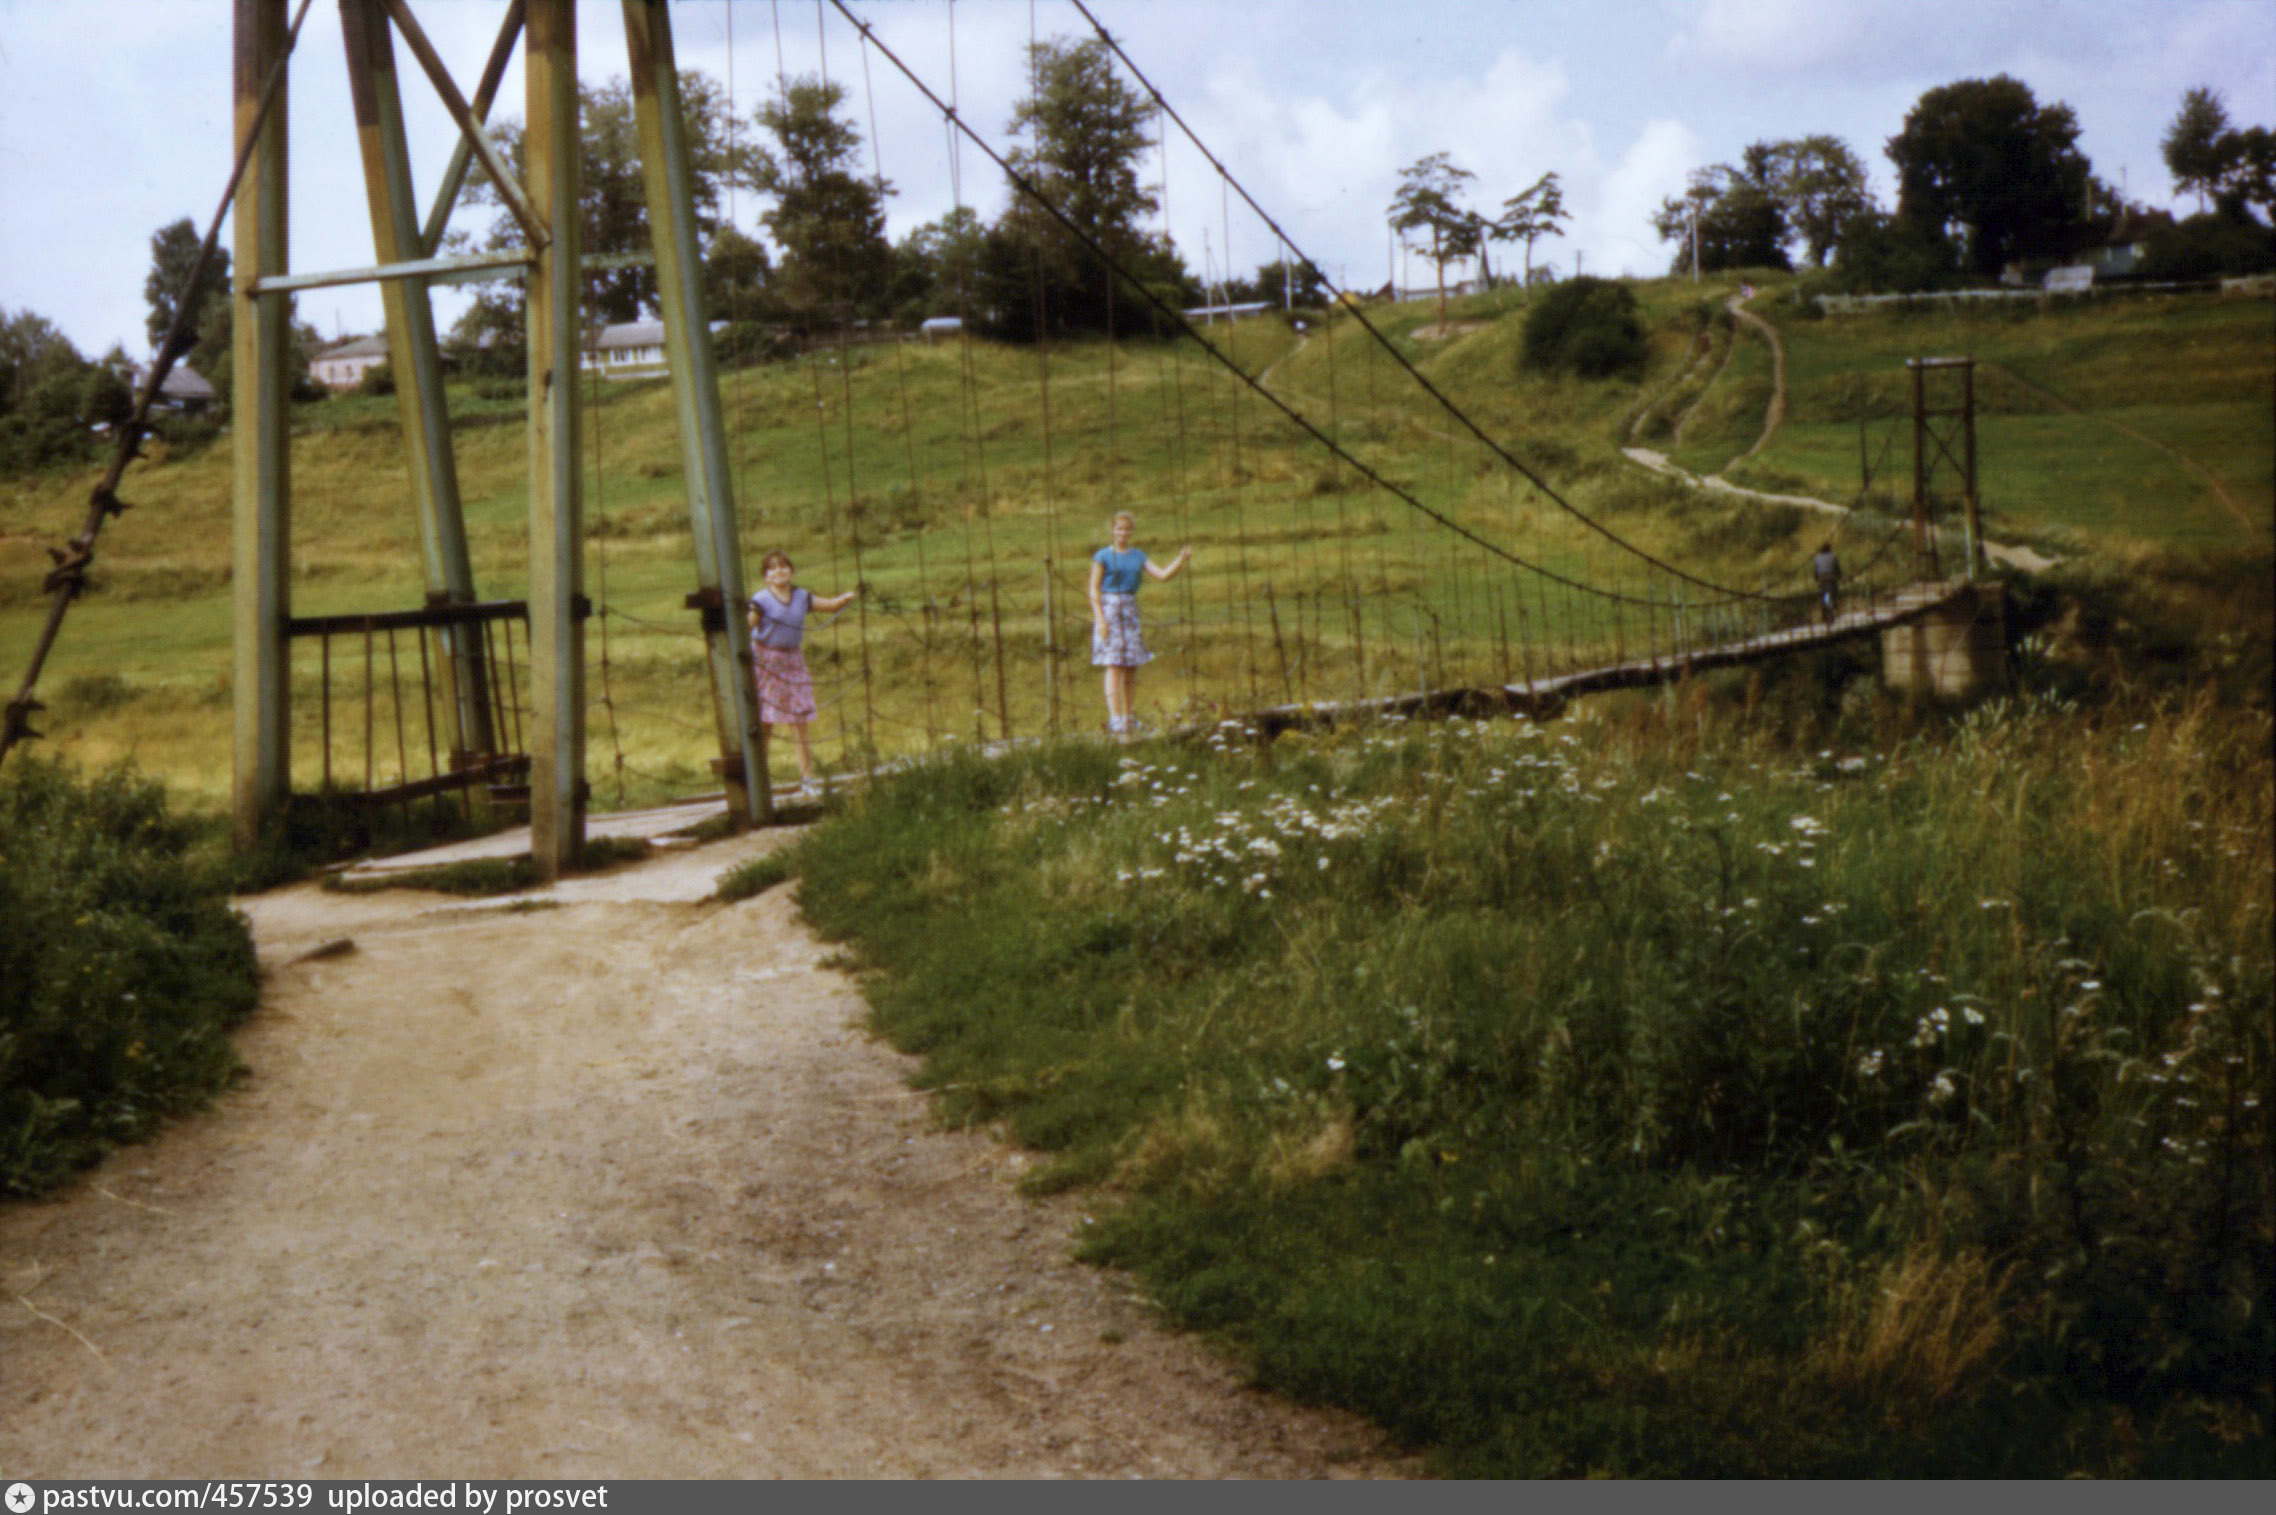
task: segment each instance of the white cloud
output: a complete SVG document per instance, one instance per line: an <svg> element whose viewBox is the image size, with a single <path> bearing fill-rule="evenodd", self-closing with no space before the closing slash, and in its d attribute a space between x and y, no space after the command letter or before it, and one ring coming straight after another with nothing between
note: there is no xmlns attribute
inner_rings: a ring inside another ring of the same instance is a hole
<svg viewBox="0 0 2276 1515"><path fill-rule="evenodd" d="M1652 276L1665 271L1668 253L1655 239L1649 220L1664 198L1682 191L1688 172L1702 161L1701 146L1692 131L1680 121L1661 119L1648 122L1626 153L1577 200L1570 242L1585 258L1587 272Z"/></svg>

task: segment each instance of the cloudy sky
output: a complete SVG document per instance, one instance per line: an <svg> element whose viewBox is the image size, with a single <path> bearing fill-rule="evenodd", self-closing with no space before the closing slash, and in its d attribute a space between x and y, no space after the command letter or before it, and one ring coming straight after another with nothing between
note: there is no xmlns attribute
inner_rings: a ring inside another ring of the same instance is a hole
<svg viewBox="0 0 2276 1515"><path fill-rule="evenodd" d="M1550 169L1560 173L1573 217L1565 240L1538 249L1563 271L1655 273L1666 266L1648 217L1694 166L1734 159L1749 141L1832 132L1868 161L1884 204L1894 191L1882 145L1925 89L2004 72L2075 109L2094 170L2146 204L2177 207L2157 143L2189 86L2219 90L2237 124L2276 124L2276 5L2243 0L1089 0L1096 13L1219 158L1329 275L1347 286L1381 285L1391 264L1383 215L1403 166L1439 150L1476 175L1473 203L1488 211ZM230 0L0 0L0 308L44 314L92 356L117 342L142 353L149 233L171 219L209 217L230 169ZM745 122L783 70L840 80L892 184L894 237L964 201L992 216L1005 194L992 167L968 145L953 162L939 116L832 11L805 0L672 0L680 62L732 82ZM1059 0L854 0L881 37L976 127L1000 142L1023 83L1027 40L1089 34L1082 16ZM372 261L333 0L316 0L296 55L290 110L294 269L309 272ZM1251 270L1278 249L1174 134L1170 152L1150 162L1173 234L1194 268ZM496 33L502 0L414 0L415 10L469 92ZM449 153L452 127L401 48L418 192L429 195ZM580 19L581 73L596 83L625 69L620 7L587 0ZM379 322L376 293L348 288L304 295L300 311L326 332L369 330ZM500 108L519 115L517 65ZM743 194L737 219L752 226L761 204ZM492 212L476 207L453 224L484 225Z"/></svg>

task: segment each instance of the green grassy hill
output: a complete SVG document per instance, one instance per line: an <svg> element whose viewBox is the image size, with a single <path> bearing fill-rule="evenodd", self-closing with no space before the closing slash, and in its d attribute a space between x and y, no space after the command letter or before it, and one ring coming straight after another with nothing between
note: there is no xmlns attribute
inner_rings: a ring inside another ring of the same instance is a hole
<svg viewBox="0 0 2276 1515"><path fill-rule="evenodd" d="M1084 654L1086 561L1114 508L1138 510L1142 546L1196 545L1194 572L1148 601L1158 653L1139 691L1151 713L1497 679L1539 645L1572 655L1631 636L1583 598L1548 592L1367 482L1187 344L1129 341L1048 350L880 344L728 373L723 384L747 564L782 546L818 590L864 581L871 592L814 643L824 751L838 761L932 745L944 737L1090 727L1098 700ZM1887 539L1909 481L1902 359L1964 351L1979 357L1983 493L1993 532L2118 567L2166 552L2220 558L2267 553L2271 494L2271 326L2267 304L2188 296L1951 314L1808 319L1787 284L1770 284L1755 303L1784 333L1791 393L1786 425L1733 480L1845 502L1860 498L1859 431L1875 471L1870 514L1843 526L1859 551ZM1791 589L1823 517L1704 498L1637 470L1617 450L1636 441L1707 473L1753 444L1770 391L1767 348L1729 325L1726 283L1637 285L1652 347L1642 375L1599 382L1542 376L1519 364L1525 297L1511 290L1454 302L1442 329L1431 301L1367 312L1403 356L1571 502L1633 541L1722 583ZM213 801L227 785L229 460L226 441L192 456L137 464L123 493L140 507L106 533L91 595L74 609L43 685L54 746L96 763L127 755ZM651 382L595 385L587 430L588 587L609 609L594 635L595 779L612 802L707 783L706 692L692 617L680 603L693 581L669 391ZM1631 563L1479 447L1347 316L1300 334L1278 317L1214 329L1236 359L1355 456L1435 511L1556 574L1656 595ZM346 396L295 411L294 609L302 615L406 607L418 603L417 545L392 400ZM494 384L457 389L458 461L478 582L487 596L520 596L527 563L520 400ZM89 476L0 483L0 666L14 679L39 622L43 545L74 529ZM314 771L314 714L302 709L301 772Z"/></svg>

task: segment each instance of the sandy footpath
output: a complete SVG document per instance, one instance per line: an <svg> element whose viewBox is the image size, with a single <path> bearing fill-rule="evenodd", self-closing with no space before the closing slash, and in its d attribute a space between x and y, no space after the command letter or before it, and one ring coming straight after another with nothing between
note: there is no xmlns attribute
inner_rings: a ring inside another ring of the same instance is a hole
<svg viewBox="0 0 2276 1515"><path fill-rule="evenodd" d="M904 1080L910 1062L858 1030L859 996L800 922L786 888L732 906L703 901L718 874L780 833L677 853L561 888L546 908L513 910L412 891L353 897L302 885L247 901L267 976L263 1006L239 1036L250 1077L211 1111L120 1155L51 1200L0 1207L0 1474L9 1477L1251 1477L1384 1476L1411 1470L1360 1422L1260 1395L1192 1341L1154 1329L1127 1279L1066 1261L1080 1200L1027 1201L1012 1188L1026 1157L981 1135L939 1132ZM345 937L353 949L301 956Z"/></svg>

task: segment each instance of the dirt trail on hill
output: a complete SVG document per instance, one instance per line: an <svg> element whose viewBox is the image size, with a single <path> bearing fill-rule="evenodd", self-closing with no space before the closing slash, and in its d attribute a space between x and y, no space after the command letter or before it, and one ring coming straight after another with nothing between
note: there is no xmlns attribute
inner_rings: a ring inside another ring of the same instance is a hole
<svg viewBox="0 0 2276 1515"><path fill-rule="evenodd" d="M704 901L720 871L782 838L772 832L682 853L562 887L544 908L513 910L406 890L364 897L299 886L247 901L267 976L262 1007L238 1038L251 1075L212 1110L113 1160L51 1200L0 1208L0 1474L9 1477L1246 1477L1387 1476L1408 1470L1363 1423L1258 1394L1192 1341L1153 1329L1127 1278L1066 1261L1080 1200L1025 1201L1012 1188L1027 1156L981 1135L939 1132L904 1081L910 1061L862 1035L858 994L800 922L785 888L733 906Z"/></svg>

